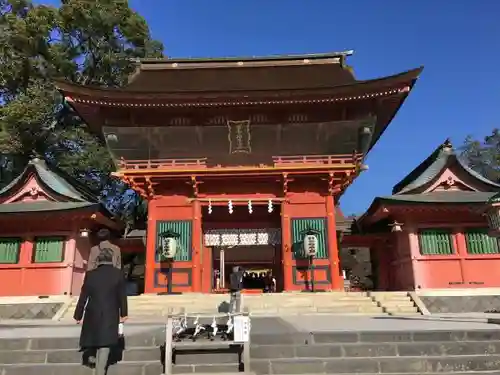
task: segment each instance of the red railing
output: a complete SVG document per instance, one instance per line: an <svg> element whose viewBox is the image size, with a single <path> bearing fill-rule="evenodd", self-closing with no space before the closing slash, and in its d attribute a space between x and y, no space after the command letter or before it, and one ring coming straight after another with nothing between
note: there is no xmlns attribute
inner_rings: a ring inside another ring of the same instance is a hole
<svg viewBox="0 0 500 375"><path fill-rule="evenodd" d="M276 156L272 157L273 164L269 165L260 164L259 167L284 167L312 165L332 165L353 164L357 162L361 159L362 154L353 154L349 155L319 155L297 156ZM190 168L197 169L208 168L207 163L207 158L187 158L185 159L162 159L140 160L126 160L122 159L119 164L119 168L123 170L158 169L183 169ZM253 165L244 165L236 166L227 166L227 168L247 168ZM209 168L217 169L224 169L226 166L218 165Z"/></svg>
<svg viewBox="0 0 500 375"><path fill-rule="evenodd" d="M361 158L362 154L352 154L350 155L318 155L296 156L279 156L273 157L274 166L308 165L312 164L317 165L329 165L355 163Z"/></svg>
<svg viewBox="0 0 500 375"><path fill-rule="evenodd" d="M171 169L194 168L206 168L206 158L193 158L191 159L162 159L140 160L126 160L122 159L119 164L120 169L130 170L131 169Z"/></svg>

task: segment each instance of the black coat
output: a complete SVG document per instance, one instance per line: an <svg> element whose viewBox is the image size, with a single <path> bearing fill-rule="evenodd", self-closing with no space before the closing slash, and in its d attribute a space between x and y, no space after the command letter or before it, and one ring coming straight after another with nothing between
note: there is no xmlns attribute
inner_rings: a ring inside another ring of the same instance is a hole
<svg viewBox="0 0 500 375"><path fill-rule="evenodd" d="M127 300L125 282L122 271L110 265L102 265L97 268L86 273L80 296L74 314L74 319L78 321L83 320L83 324L80 339L80 346L82 349L99 347L111 347L117 345L119 339L118 332L118 328L120 317L126 317L128 313Z"/></svg>

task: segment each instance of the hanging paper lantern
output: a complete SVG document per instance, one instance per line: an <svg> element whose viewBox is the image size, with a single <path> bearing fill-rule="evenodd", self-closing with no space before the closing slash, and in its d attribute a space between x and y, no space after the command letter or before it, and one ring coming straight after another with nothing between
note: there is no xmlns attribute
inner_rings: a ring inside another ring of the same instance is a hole
<svg viewBox="0 0 500 375"><path fill-rule="evenodd" d="M272 213L273 211L273 203L271 199L269 199L268 204L268 213Z"/></svg>
<svg viewBox="0 0 500 375"><path fill-rule="evenodd" d="M211 199L209 199L208 210L208 214L212 214L212 209L213 211L212 207L212 204Z"/></svg>
<svg viewBox="0 0 500 375"><path fill-rule="evenodd" d="M250 199L248 202L248 208L249 214L252 214L253 212L252 202Z"/></svg>
<svg viewBox="0 0 500 375"><path fill-rule="evenodd" d="M228 208L229 214L232 214L234 212L232 200L229 200L228 203Z"/></svg>
<svg viewBox="0 0 500 375"><path fill-rule="evenodd" d="M177 241L175 238L168 237L166 238L162 238L161 243L161 257L164 259L171 259L175 258L176 252L178 246Z"/></svg>
<svg viewBox="0 0 500 375"><path fill-rule="evenodd" d="M307 256L314 256L317 254L318 250L319 242L317 236L313 234L309 234L304 237L303 245L304 255Z"/></svg>

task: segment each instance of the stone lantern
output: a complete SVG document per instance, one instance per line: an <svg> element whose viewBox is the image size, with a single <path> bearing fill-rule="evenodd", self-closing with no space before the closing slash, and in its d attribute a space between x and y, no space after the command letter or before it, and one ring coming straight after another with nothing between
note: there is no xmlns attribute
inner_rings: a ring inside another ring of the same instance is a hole
<svg viewBox="0 0 500 375"><path fill-rule="evenodd" d="M485 214L487 218L489 229L489 235L493 237L500 237L500 192L491 197L487 202L486 207Z"/></svg>

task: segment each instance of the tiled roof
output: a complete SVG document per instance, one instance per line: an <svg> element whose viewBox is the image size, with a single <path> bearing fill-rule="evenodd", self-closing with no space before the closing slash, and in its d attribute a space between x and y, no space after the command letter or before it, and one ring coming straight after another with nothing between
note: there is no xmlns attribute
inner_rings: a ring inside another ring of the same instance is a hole
<svg viewBox="0 0 500 375"><path fill-rule="evenodd" d="M99 202L97 195L92 192L85 186L75 180L59 169L48 167L44 160L36 158L30 161L22 173L9 184L0 190L0 196L8 194L17 189L28 179L30 175L34 174L40 184L41 184L49 190L55 193L64 201L95 203Z"/></svg>
<svg viewBox="0 0 500 375"><path fill-rule="evenodd" d="M103 207L98 203L84 202L62 202L42 201L40 202L18 202L14 203L0 204L0 214L8 214L34 213L75 210L88 208L87 209L99 210Z"/></svg>
<svg viewBox="0 0 500 375"><path fill-rule="evenodd" d="M479 174L470 168L462 158L456 154L450 141L448 139L442 144L427 158L401 181L393 187L392 193L396 195L406 194L425 185L438 177L443 170L454 161L457 161L458 165L467 173L479 181L492 187L496 190L500 189L500 184L489 180Z"/></svg>
<svg viewBox="0 0 500 375"><path fill-rule="evenodd" d="M497 193L493 192L463 191L435 191L435 192L416 194L404 194L381 197L376 198L376 200L386 203L414 203L451 204L483 203L485 203Z"/></svg>

